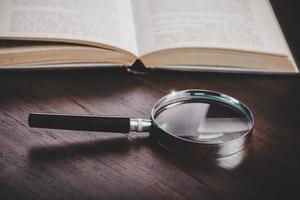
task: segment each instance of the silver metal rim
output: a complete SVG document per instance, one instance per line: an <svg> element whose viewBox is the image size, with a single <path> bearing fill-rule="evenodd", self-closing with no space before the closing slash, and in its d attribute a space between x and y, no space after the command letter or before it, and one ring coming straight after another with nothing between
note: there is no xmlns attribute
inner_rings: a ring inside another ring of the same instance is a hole
<svg viewBox="0 0 300 200"><path fill-rule="evenodd" d="M151 119L154 124L159 128L155 122L155 118L161 111L169 106L174 106L194 98L199 99L199 98L207 100L211 100L219 102L232 107L243 113L248 119L250 124L250 128L249 131L240 137L233 140L220 144L214 144L204 143L200 141L195 141L184 139L165 131L161 131L163 132L171 137L175 138L180 141L191 144L196 145L200 151L203 149L210 149L210 152L214 152L212 156L220 157L225 156L236 153L245 147L247 143L253 129L254 123L254 118L252 113L248 107L243 103L236 99L227 95L217 92L213 91L197 89L189 89L191 90L186 90L174 92L158 100L151 112ZM165 143L163 146L169 149Z"/></svg>

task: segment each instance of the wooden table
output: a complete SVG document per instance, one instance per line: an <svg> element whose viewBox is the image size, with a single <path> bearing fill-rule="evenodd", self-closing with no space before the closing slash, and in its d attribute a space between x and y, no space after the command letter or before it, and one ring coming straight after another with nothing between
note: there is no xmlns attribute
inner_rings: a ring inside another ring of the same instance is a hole
<svg viewBox="0 0 300 200"><path fill-rule="evenodd" d="M299 199L300 177L300 78L291 76L266 76L202 73L156 72L145 75L134 75L122 70L99 70L20 72L0 72L0 199L150 199L156 200L164 199ZM233 96L247 104L254 113L255 123L252 142L246 149L232 156L213 160L202 159L194 160L183 159L166 151L147 138L148 133L132 133L128 137L115 133L102 133L36 129L28 129L27 120L29 112L56 112L86 114L119 115L148 118L153 105L159 98L173 90L181 90L191 88L199 88L218 91ZM299 31L291 17L294 5L286 1L280 3L275 0L275 4L284 14L283 21L288 24L288 33L296 47L296 54L300 55Z"/></svg>

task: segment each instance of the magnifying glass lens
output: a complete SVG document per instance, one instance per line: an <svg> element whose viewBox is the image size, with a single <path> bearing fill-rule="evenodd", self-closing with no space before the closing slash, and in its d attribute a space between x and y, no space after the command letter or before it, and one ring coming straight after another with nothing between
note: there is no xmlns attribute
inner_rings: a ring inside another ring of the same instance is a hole
<svg viewBox="0 0 300 200"><path fill-rule="evenodd" d="M193 101L170 105L157 114L154 119L157 125L164 131L172 135L188 141L205 143L210 144L220 144L235 140L248 133L251 128L251 123L249 119L245 114L234 108L220 102L197 99Z"/></svg>

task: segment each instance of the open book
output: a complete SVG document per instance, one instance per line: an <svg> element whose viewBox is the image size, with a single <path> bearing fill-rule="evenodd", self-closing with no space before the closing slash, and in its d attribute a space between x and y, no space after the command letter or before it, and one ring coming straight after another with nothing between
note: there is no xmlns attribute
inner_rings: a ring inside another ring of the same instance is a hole
<svg viewBox="0 0 300 200"><path fill-rule="evenodd" d="M298 68L280 27L269 0L137 0L20 0L0 0L0 69L14 68L26 68L92 66L121 66L130 67L138 58L147 68L158 69L226 71L237 71L283 73L298 73Z"/></svg>

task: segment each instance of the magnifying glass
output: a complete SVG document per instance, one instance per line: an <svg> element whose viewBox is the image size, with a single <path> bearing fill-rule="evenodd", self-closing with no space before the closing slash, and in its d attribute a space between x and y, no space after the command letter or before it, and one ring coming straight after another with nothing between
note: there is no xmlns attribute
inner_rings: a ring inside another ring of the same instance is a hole
<svg viewBox="0 0 300 200"><path fill-rule="evenodd" d="M249 141L254 124L254 119L252 113L246 105L239 101L227 95L212 91L195 89L174 92L158 100L151 112L150 119L133 119L125 117L117 117L78 115L57 114L43 113L30 113L28 121L30 127L72 130L127 133L132 132L150 132L150 136L160 145L169 150L176 153L185 155L211 157L221 157L233 154L243 149Z"/></svg>

